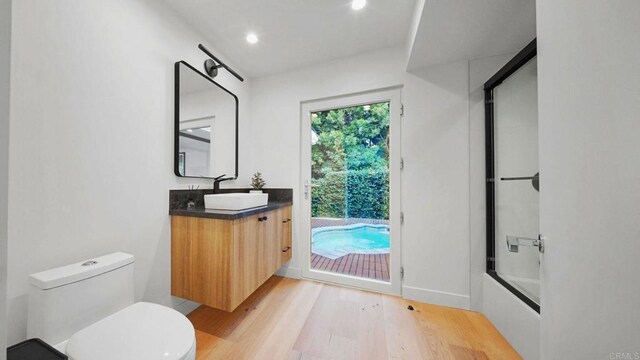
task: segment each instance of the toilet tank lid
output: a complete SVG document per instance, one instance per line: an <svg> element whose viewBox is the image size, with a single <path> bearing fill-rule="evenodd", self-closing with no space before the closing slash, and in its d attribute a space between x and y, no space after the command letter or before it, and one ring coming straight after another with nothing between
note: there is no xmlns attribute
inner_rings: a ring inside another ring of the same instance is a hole
<svg viewBox="0 0 640 360"><path fill-rule="evenodd" d="M135 259L133 255L121 252L114 253L68 265L32 274L29 277L30 284L40 289L45 290L62 286L102 274L133 263Z"/></svg>

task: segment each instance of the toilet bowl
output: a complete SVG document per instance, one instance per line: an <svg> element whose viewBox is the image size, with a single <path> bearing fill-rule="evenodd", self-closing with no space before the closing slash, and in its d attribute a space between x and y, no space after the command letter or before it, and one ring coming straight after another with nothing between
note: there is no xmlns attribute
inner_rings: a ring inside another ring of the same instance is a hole
<svg viewBox="0 0 640 360"><path fill-rule="evenodd" d="M196 341L194 328L186 317L173 309L161 305L145 302L133 303L133 256L125 253L116 253L30 275L30 285L28 319L28 336L40 338L63 352L72 360L161 360L195 360Z"/></svg>
<svg viewBox="0 0 640 360"><path fill-rule="evenodd" d="M139 302L105 318L73 334L66 345L65 353L73 360L90 360L137 359L143 360L162 359L188 360L195 359L195 339L193 327L189 321L181 314L174 310L157 304Z"/></svg>

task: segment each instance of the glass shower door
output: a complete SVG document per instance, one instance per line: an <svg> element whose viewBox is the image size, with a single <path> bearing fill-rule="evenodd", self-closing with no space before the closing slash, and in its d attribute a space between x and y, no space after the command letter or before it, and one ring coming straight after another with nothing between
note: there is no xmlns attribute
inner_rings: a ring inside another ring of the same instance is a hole
<svg viewBox="0 0 640 360"><path fill-rule="evenodd" d="M493 220L490 215L488 223L489 245L490 253L488 259L488 272L533 308L539 312L540 286L540 256L541 248L539 236L539 193L540 189L538 159L537 69L536 58L532 57L500 83L490 90L492 118L490 123L492 159L493 174L488 176L488 195L492 194L492 199L488 199L488 210L493 213Z"/></svg>

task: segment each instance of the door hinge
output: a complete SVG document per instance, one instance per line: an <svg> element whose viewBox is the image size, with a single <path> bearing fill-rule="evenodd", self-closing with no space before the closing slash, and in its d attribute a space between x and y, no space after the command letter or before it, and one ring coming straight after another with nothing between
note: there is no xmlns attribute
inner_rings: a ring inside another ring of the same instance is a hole
<svg viewBox="0 0 640 360"><path fill-rule="evenodd" d="M495 179L493 178L487 178L487 180L486 181L490 183L496 182L495 181Z"/></svg>
<svg viewBox="0 0 640 360"><path fill-rule="evenodd" d="M400 220L401 224L404 224L404 218L405 220L404 214L402 211L400 214Z"/></svg>
<svg viewBox="0 0 640 360"><path fill-rule="evenodd" d="M400 271L401 279L404 279L404 267L400 267Z"/></svg>
<svg viewBox="0 0 640 360"><path fill-rule="evenodd" d="M400 116L404 116L404 104L401 104L401 109Z"/></svg>
<svg viewBox="0 0 640 360"><path fill-rule="evenodd" d="M544 253L545 251L545 244L546 238L544 235L540 234L538 236L538 249L540 253Z"/></svg>
<svg viewBox="0 0 640 360"><path fill-rule="evenodd" d="M400 163L400 169L403 170L404 170L405 164L404 158L401 158Z"/></svg>
<svg viewBox="0 0 640 360"><path fill-rule="evenodd" d="M486 98L485 100L485 104L493 104L494 102L492 98Z"/></svg>

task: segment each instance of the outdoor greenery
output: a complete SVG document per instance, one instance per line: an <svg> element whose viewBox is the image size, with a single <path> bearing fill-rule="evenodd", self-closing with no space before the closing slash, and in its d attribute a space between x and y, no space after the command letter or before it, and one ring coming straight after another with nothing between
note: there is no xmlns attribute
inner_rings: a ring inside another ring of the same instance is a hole
<svg viewBox="0 0 640 360"><path fill-rule="evenodd" d="M389 102L316 112L312 114L312 183L316 186L312 193L312 216L316 217L388 219L389 207Z"/></svg>

